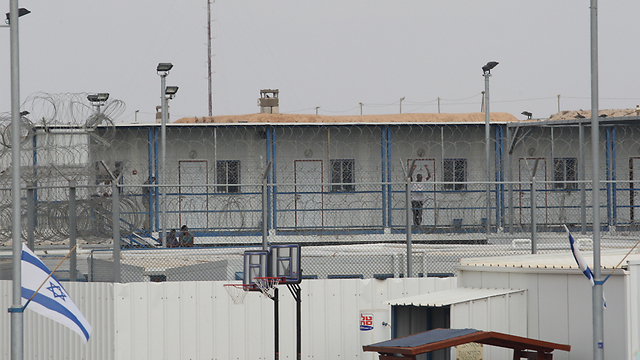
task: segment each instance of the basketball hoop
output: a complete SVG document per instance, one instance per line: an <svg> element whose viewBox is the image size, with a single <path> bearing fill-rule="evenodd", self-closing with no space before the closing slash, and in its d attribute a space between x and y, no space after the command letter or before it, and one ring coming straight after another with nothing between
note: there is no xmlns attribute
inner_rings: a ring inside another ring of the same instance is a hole
<svg viewBox="0 0 640 360"><path fill-rule="evenodd" d="M245 298L248 291L254 287L252 285L244 284L223 284L224 288L232 299L234 304L243 304Z"/></svg>
<svg viewBox="0 0 640 360"><path fill-rule="evenodd" d="M274 299L274 290L277 285L282 281L284 281L284 278L276 277L255 277L254 279L255 283L264 296L270 299Z"/></svg>

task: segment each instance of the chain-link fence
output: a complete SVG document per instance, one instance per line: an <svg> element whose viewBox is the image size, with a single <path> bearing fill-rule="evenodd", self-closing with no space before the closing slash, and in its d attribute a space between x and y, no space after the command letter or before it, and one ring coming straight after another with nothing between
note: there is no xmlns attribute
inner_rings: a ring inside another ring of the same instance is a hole
<svg viewBox="0 0 640 360"><path fill-rule="evenodd" d="M95 281L118 278L113 275L120 265L121 281L236 279L244 250L272 244L302 243L302 267L306 277L395 277L408 275L407 266L411 263L411 276L455 273L453 265L462 257L568 250L568 242L562 228L567 224L584 249L590 249L589 237L593 227L592 166L589 122L579 118L556 121L491 122L490 157L486 159L485 123L462 118L439 122L419 122L410 117L385 122L364 117L356 122L341 123L334 119L312 123L240 123L167 124L165 139L158 124L114 124L113 119L124 107L118 100L89 105L81 93L58 97L39 95L27 101L32 121L23 116L21 150L23 238L40 250L63 248L76 240L88 261L78 277ZM600 179L600 221L603 248L628 247L638 233L640 198L640 117L601 118L598 174ZM10 148L9 116L0 116L0 241L7 245L11 240ZM164 236L174 228L179 235L184 225L195 238L194 247L160 248L172 245ZM122 251L114 262L113 237L119 238Z"/></svg>
<svg viewBox="0 0 640 360"><path fill-rule="evenodd" d="M92 281L242 280L243 251L268 245L294 243L302 244L302 269L305 278L382 278L406 276L411 265L411 276L448 276L455 273L454 267L461 257L489 256L568 251L569 244L562 225L568 225L583 250L590 250L591 211L589 184L585 184L584 207L581 192L555 188L551 182L490 184L491 222L487 232L486 201L486 184L469 182L456 190L449 189L450 183L428 182L416 187L416 183L343 183L354 187L348 191L331 192L335 184L309 183L302 187L295 184L237 184L241 191L222 195L208 189L217 189L217 183L198 186L148 186L148 196L141 186L117 186L115 196L110 187L98 186L55 189L60 194L67 192L66 200L44 201L25 196L23 224L33 217L32 225L23 227L23 238L28 239L30 229L37 249L62 250L69 244L71 212L68 198L73 188L76 195L75 207L76 230L74 236L80 245L77 279ZM640 228L619 218L615 226L610 225L607 213L607 183L601 188L602 242L603 249L630 248L635 243ZM193 247L177 246L173 248L162 247L161 229L147 231L144 224L149 218L159 224L165 219L167 231L175 229L179 238L183 224L195 238ZM121 244L120 261L114 261L112 240L114 236L113 217L114 197L118 205ZM152 214L161 189L165 189L163 210ZM624 192L633 191L616 184L608 184L616 189L618 199L625 198ZM10 212L2 211L3 228L8 229L11 222ZM514 206L495 206L502 195L504 203ZM583 234L581 221L585 218L589 221ZM70 277L64 265L60 277ZM120 278L115 277L116 266L120 267ZM34 201L31 214L27 201ZM536 206L531 206L531 198L536 198ZM512 188L500 194L497 189ZM152 202L147 208L144 198ZM616 209L618 213L632 209ZM38 188L50 193L53 189Z"/></svg>

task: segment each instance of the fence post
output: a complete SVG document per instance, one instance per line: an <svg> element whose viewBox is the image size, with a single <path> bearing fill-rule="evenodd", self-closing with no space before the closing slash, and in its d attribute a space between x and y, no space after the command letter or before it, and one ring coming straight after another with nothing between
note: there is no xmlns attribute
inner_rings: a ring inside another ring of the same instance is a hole
<svg viewBox="0 0 640 360"><path fill-rule="evenodd" d="M581 122L579 126L579 160L580 168L579 172L580 188L581 210L581 233L586 235L586 181L585 183L586 175L585 152L585 144L584 123Z"/></svg>
<svg viewBox="0 0 640 360"><path fill-rule="evenodd" d="M69 185L69 245L71 252L69 259L69 271L70 281L74 282L77 281L77 264L76 237L76 180L70 180Z"/></svg>
<svg viewBox="0 0 640 360"><path fill-rule="evenodd" d="M267 193L267 185L268 173L271 166L271 162L268 162L264 169L262 176L262 249L267 251L268 245L268 209L267 204L268 200Z"/></svg>
<svg viewBox="0 0 640 360"><path fill-rule="evenodd" d="M411 182L413 173L413 169L415 164L415 158L407 170L406 183L406 240L407 262L406 277L412 277L413 273L412 270L413 266L412 251L412 219L411 212L412 214L411 195Z"/></svg>
<svg viewBox="0 0 640 360"><path fill-rule="evenodd" d="M531 207L531 251L533 255L537 253L537 214L536 184L536 174L539 161L539 158L536 158L533 169L532 173L531 182L531 201L530 199Z"/></svg>
<svg viewBox="0 0 640 360"><path fill-rule="evenodd" d="M119 190L117 186L117 179L113 179L111 183L112 189L112 214L113 248L114 270L114 282L121 282L120 249L120 222L119 199Z"/></svg>
<svg viewBox="0 0 640 360"><path fill-rule="evenodd" d="M34 240L35 218L35 199L34 194L35 192L33 188L34 184L30 184L27 189L27 244L28 248L34 251Z"/></svg>

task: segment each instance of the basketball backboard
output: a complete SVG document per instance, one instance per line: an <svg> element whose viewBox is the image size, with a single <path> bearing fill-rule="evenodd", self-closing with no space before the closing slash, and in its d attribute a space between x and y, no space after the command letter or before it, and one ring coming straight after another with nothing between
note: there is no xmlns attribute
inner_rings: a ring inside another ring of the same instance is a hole
<svg viewBox="0 0 640 360"><path fill-rule="evenodd" d="M284 278L284 283L289 284L298 284L301 280L300 255L300 244L282 244L280 245L272 245L270 248L270 260L269 264L270 268L270 276L280 278Z"/></svg>
<svg viewBox="0 0 640 360"><path fill-rule="evenodd" d="M268 263L269 259L269 251L263 250L246 250L244 254L243 284L255 286L256 284L254 279L257 277L265 277L270 276Z"/></svg>

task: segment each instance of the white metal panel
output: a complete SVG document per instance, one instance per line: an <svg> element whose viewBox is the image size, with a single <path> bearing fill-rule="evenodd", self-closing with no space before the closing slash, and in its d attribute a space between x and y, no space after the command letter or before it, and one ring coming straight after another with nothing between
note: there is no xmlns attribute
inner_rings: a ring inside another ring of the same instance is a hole
<svg viewBox="0 0 640 360"><path fill-rule="evenodd" d="M510 294L525 291L523 290L499 289L471 288L457 288L453 289L431 292L424 294L386 301L385 303L391 305L429 306L437 307L466 302Z"/></svg>
<svg viewBox="0 0 640 360"><path fill-rule="evenodd" d="M256 292L247 293L244 305L234 305L222 286L225 282L155 282L121 284L103 283L70 283L65 286L94 328L89 344L83 345L77 334L50 320L29 312L25 313L25 358L70 359L254 359L268 359L273 357L273 302ZM359 329L359 312L364 309L390 309L382 303L391 298L401 297L418 289L419 292L455 286L456 279L422 278L418 279L358 280L310 280L301 282L302 314L302 351L305 359L363 358ZM295 359L295 302L286 287L280 287L280 359ZM10 351L9 314L4 312L0 329L0 359L9 359ZM11 281L0 281L0 306L10 307Z"/></svg>
<svg viewBox="0 0 640 360"><path fill-rule="evenodd" d="M563 276L540 274L538 284L539 295L538 296L538 306L545 311L538 319L540 333L538 338L541 340L567 344L569 343L568 330L568 315L567 311L568 303L568 284L567 276Z"/></svg>
<svg viewBox="0 0 640 360"><path fill-rule="evenodd" d="M508 303L507 312L508 330L504 332L511 334L524 337L528 337L527 332L528 319L526 310L528 309L527 300L527 292L521 292L517 293L512 293L508 294Z"/></svg>
<svg viewBox="0 0 640 360"><path fill-rule="evenodd" d="M627 298L626 303L628 304L627 315L626 314L628 332L627 337L628 347L626 359L637 359L640 354L640 261L634 261L629 263L629 274L626 278Z"/></svg>
<svg viewBox="0 0 640 360"><path fill-rule="evenodd" d="M65 283L63 285L92 327L92 332L89 342L85 345L77 334L69 329L45 317L27 309L24 314L24 359L115 359L114 353L113 290L111 284L101 283ZM0 309L6 309L0 312L0 355L0 359L10 359L11 349L11 341L10 314L5 310L11 307L12 287L12 281L0 281Z"/></svg>
<svg viewBox="0 0 640 360"><path fill-rule="evenodd" d="M539 338L539 332L538 321L533 319L538 319L539 313L537 304L538 294L538 277L531 274L523 273L510 273L510 287L522 289L527 289L526 300L525 298L527 312L523 315L532 320L527 322L526 332L523 333L523 336L535 338ZM527 301L532 298L531 302Z"/></svg>
<svg viewBox="0 0 640 360"><path fill-rule="evenodd" d="M482 288L502 288L502 289L510 287L509 282L509 274L507 273L483 272L482 273Z"/></svg>

